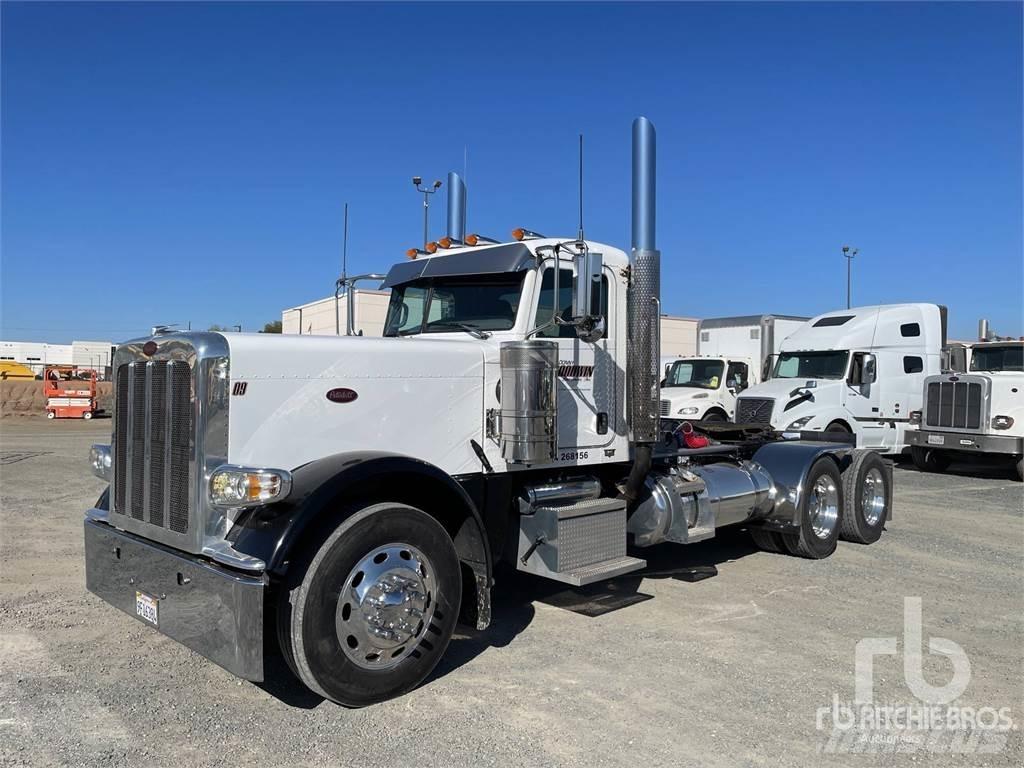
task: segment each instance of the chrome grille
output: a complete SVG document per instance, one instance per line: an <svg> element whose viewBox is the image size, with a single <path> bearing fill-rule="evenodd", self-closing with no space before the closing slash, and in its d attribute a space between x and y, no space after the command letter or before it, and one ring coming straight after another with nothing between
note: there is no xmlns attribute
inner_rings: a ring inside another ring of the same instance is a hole
<svg viewBox="0 0 1024 768"><path fill-rule="evenodd" d="M770 398L741 398L737 400L736 423L741 424L755 423L760 424L770 424L774 404L774 400Z"/></svg>
<svg viewBox="0 0 1024 768"><path fill-rule="evenodd" d="M660 416L669 416L671 409L671 404L669 400L660 400Z"/></svg>
<svg viewBox="0 0 1024 768"><path fill-rule="evenodd" d="M931 381L926 385L925 426L932 427L975 430L980 429L982 422L983 398L983 386L979 381Z"/></svg>
<svg viewBox="0 0 1024 768"><path fill-rule="evenodd" d="M192 375L188 362L173 360L133 361L120 366L116 374L114 464L115 512L182 535L189 531L189 490L191 483L190 441L193 413Z"/></svg>

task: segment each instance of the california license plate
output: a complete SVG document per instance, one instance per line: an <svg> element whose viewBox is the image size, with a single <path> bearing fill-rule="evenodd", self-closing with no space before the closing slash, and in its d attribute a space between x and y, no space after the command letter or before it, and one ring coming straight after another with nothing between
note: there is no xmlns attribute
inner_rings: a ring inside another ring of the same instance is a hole
<svg viewBox="0 0 1024 768"><path fill-rule="evenodd" d="M928 444L937 445L943 445L945 441L945 437L941 435L928 435L927 440Z"/></svg>
<svg viewBox="0 0 1024 768"><path fill-rule="evenodd" d="M156 598L139 591L136 591L136 614L145 621L155 626L158 626L158 601Z"/></svg>

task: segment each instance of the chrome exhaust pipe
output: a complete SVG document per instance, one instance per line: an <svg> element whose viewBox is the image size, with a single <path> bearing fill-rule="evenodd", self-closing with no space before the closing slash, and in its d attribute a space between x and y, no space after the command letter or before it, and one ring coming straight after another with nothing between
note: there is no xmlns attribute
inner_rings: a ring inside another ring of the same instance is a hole
<svg viewBox="0 0 1024 768"><path fill-rule="evenodd" d="M467 192L466 185L462 179L455 171L448 173L447 182L448 193L447 200L447 235L450 240L460 245L465 242L466 226Z"/></svg>

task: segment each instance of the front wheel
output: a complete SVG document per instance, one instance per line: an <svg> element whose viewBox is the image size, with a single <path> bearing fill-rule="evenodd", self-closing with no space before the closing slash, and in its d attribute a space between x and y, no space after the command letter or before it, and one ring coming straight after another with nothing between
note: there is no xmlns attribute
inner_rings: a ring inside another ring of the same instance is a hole
<svg viewBox="0 0 1024 768"><path fill-rule="evenodd" d="M702 417L701 421L712 423L724 423L727 421L727 417L721 411L710 411Z"/></svg>
<svg viewBox="0 0 1024 768"><path fill-rule="evenodd" d="M319 548L289 599L289 630L282 639L288 645L283 650L300 679L313 691L344 706L361 707L410 692L433 670L449 643L457 618L462 588L459 561L451 538L439 522L419 509L396 503L383 503L365 507L344 521Z"/></svg>
<svg viewBox="0 0 1024 768"><path fill-rule="evenodd" d="M843 490L841 477L837 466L831 458L823 457L816 460L809 470L799 504L800 518L800 530L798 534L784 534L783 539L788 550L791 554L812 559L824 559L835 551L839 535L839 521L843 503Z"/></svg>
<svg viewBox="0 0 1024 768"><path fill-rule="evenodd" d="M926 472L942 472L949 467L950 461L948 455L939 450L920 446L911 446L911 454L913 463L918 470Z"/></svg>
<svg viewBox="0 0 1024 768"><path fill-rule="evenodd" d="M83 419L87 420L91 420L93 417L93 413L88 411L87 411L83 413Z"/></svg>
<svg viewBox="0 0 1024 768"><path fill-rule="evenodd" d="M1018 457L1016 461L1016 470L1018 479L1024 481L1024 457Z"/></svg>
<svg viewBox="0 0 1024 768"><path fill-rule="evenodd" d="M54 411L47 411L47 413L46 417L49 419L55 419L56 415Z"/></svg>

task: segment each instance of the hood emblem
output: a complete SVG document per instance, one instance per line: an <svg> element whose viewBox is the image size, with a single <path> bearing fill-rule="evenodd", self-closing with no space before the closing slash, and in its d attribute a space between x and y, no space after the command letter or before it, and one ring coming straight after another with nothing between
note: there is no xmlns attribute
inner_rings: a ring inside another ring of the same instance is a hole
<svg viewBox="0 0 1024 768"><path fill-rule="evenodd" d="M328 391L326 394L327 399L335 403L349 403L355 401L358 397L358 393L352 389L346 388L335 388Z"/></svg>

